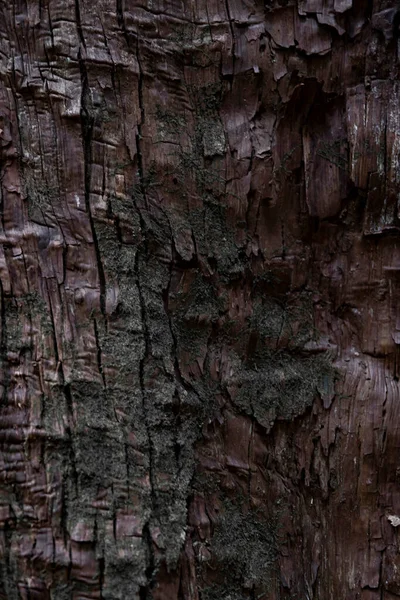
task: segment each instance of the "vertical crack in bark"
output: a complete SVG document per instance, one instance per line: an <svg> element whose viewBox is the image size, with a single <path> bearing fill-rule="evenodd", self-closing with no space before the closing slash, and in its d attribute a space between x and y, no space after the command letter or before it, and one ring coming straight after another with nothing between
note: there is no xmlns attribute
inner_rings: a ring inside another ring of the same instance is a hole
<svg viewBox="0 0 400 600"><path fill-rule="evenodd" d="M7 367L7 328L6 319L5 296L3 284L0 278L1 307L1 327L0 350L1 363L2 377L2 385L3 389L0 398L0 403L7 405L7 396L9 384L9 371Z"/></svg>
<svg viewBox="0 0 400 600"><path fill-rule="evenodd" d="M3 529L4 533L4 552L0 566L0 572L2 575L1 582L4 586L4 590L7 595L4 597L14 599L19 599L20 595L16 584L11 560L12 556L11 550L12 544L12 534L13 530L11 524L6 522Z"/></svg>
<svg viewBox="0 0 400 600"><path fill-rule="evenodd" d="M285 260L286 258L286 252L285 233L285 223L283 219L281 219L281 233L282 253L282 260Z"/></svg>
<svg viewBox="0 0 400 600"><path fill-rule="evenodd" d="M75 0L75 12L77 29L79 38L82 45L86 50L86 45L83 33L81 21L80 10L79 0Z"/></svg>
<svg viewBox="0 0 400 600"><path fill-rule="evenodd" d="M170 288L174 261L172 257L170 264L169 278L167 287L163 293L163 297L164 309L168 319L170 331L173 343L174 371L175 376L177 381L186 392L191 392L201 401L199 394L192 384L183 378L180 368L178 359L179 351L177 339L173 328L172 321L168 305L169 292ZM177 254L173 240L172 238L172 254L173 258Z"/></svg>
<svg viewBox="0 0 400 600"><path fill-rule="evenodd" d="M106 314L106 305L105 301L106 295L106 287L105 276L93 216L90 203L91 183L92 149L94 120L92 113L90 90L85 62L81 54L81 50L79 50L78 56L81 78L81 119L82 137L84 156L84 184L85 188L84 192L86 209L88 214L97 262L100 288L100 309L106 323L107 323Z"/></svg>
<svg viewBox="0 0 400 600"><path fill-rule="evenodd" d="M13 55L12 60L12 76L8 75L8 82L11 93L13 98L15 110L19 145L22 159L23 157L23 137L21 124L20 119L20 108L16 91L15 70L15 58ZM3 229L5 229L4 224L4 215L3 198L2 203L1 217L2 221ZM3 172L2 175L3 178Z"/></svg>
<svg viewBox="0 0 400 600"><path fill-rule="evenodd" d="M139 297L141 317L145 347L139 366L139 375L142 399L143 418L147 435L149 456L149 474L151 501L151 513L143 528L143 540L147 543L148 553L148 566L145 573L148 585L140 587L140 598L147 597L154 582L155 570L155 559L150 528L151 521L157 510L157 496L154 479L154 449L151 426L148 419L147 396L145 374L146 363L151 356L150 339L147 322L146 305L143 293L140 272L140 263L142 251L147 257L147 227L140 208L134 200L139 219L142 233L144 237L142 241L143 251L139 247L136 254L134 270ZM142 155L141 151L142 127L145 117L143 101L143 75L140 57L139 37L136 38L136 56L139 68L138 83L138 99L140 114L140 120L137 124L136 145L139 183L142 198L147 210L147 197ZM119 14L123 24L122 4L118 0Z"/></svg>
<svg viewBox="0 0 400 600"><path fill-rule="evenodd" d="M54 50L54 30L52 21L51 17L50 8L50 3L46 3L47 5L47 12L49 25L49 29L52 47Z"/></svg>
<svg viewBox="0 0 400 600"><path fill-rule="evenodd" d="M385 221L384 225L388 224L388 216L389 218L389 223L392 223L395 217L395 213L393 216L387 213L387 202L388 194L387 196L388 178L388 167L387 144L387 122L388 118L386 113L385 115L385 120L383 142L383 177L385 178L384 185L386 203L385 212Z"/></svg>
<svg viewBox="0 0 400 600"><path fill-rule="evenodd" d="M380 553L379 575L379 580L378 587L380 591L380 600L384 600L385 594L385 589L383 585L382 586L383 580L383 568L385 557L385 549L383 549Z"/></svg>
<svg viewBox="0 0 400 600"><path fill-rule="evenodd" d="M100 600L104 598L103 593L105 574L105 559L106 558L102 557L98 559L99 571L99 584Z"/></svg>
<svg viewBox="0 0 400 600"><path fill-rule="evenodd" d="M61 526L65 544L67 544L68 534L68 529L67 525L68 513L66 499L66 491L69 487L66 481L71 481L75 489L75 494L78 495L78 473L76 463L76 459L73 441L74 420L73 409L73 402L70 384L66 381L62 361L59 354L57 341L55 320L51 301L49 301L49 312L52 325L53 342L58 379L60 388L65 398L67 414L67 423L65 430L67 438L69 453L70 469L66 469L62 475L62 485L63 489L62 496L61 521ZM70 563L68 567L70 570L72 567L72 560L70 555ZM50 297L48 288L47 292Z"/></svg>
<svg viewBox="0 0 400 600"><path fill-rule="evenodd" d="M173 268L177 261L178 253L176 249L173 230L170 219L167 212L165 212L166 217L168 222L171 242L171 259L169 262L169 273L167 285L163 292L163 300L164 310L168 320L169 329L173 344L172 355L173 353L174 372L177 382L181 385L184 390L193 392L199 398L197 391L189 383L185 381L180 370L179 364L177 339L173 328L171 316L168 304L169 302L169 296L172 278ZM196 253L196 255L193 260L196 265L197 263L197 254L193 231L191 228L191 236L193 240Z"/></svg>
<svg viewBox="0 0 400 600"><path fill-rule="evenodd" d="M155 573L155 561L150 529L150 524L157 507L157 500L154 482L154 451L151 428L148 417L146 384L145 379L145 368L146 362L151 355L150 348L150 341L147 323L145 301L143 295L140 277L140 252L138 249L135 259L135 275L139 298L142 324L145 347L143 355L140 360L139 369L139 376L142 400L143 418L146 430L149 456L149 475L151 502L151 513L143 528L143 540L147 543L149 559L149 565L146 570L147 586L147 590L151 589Z"/></svg>
<svg viewBox="0 0 400 600"><path fill-rule="evenodd" d="M225 3L228 20L231 34L232 46L231 50L232 62L232 74L230 82L231 91L232 90L233 84L233 79L235 75L235 64L236 58L235 54L236 50L236 39L232 20L229 5L229 0L225 0Z"/></svg>
<svg viewBox="0 0 400 600"><path fill-rule="evenodd" d="M94 317L93 319L93 323L96 343L97 355L97 359L98 369L103 381L103 387L106 388L107 386L102 364L102 354L99 336L97 321Z"/></svg>
<svg viewBox="0 0 400 600"><path fill-rule="evenodd" d="M128 47L130 46L129 33L126 28L125 24L124 13L123 4L124 0L116 0L116 13L118 25L120 28L122 32Z"/></svg>
<svg viewBox="0 0 400 600"><path fill-rule="evenodd" d="M249 470L248 489L249 501L251 504L252 486L252 470L251 466L252 462L251 457L251 452L253 439L254 423L254 417L252 417L250 428L251 426L251 428L248 445L248 456Z"/></svg>
<svg viewBox="0 0 400 600"><path fill-rule="evenodd" d="M138 171L140 185L146 208L148 208L147 203L147 196L145 186L144 176L143 159L141 149L142 129L145 119L145 110L143 100L143 73L140 55L139 40L139 36L137 36L136 45L136 55L139 69L138 82L138 99L140 114L140 122L137 123L136 146L137 151Z"/></svg>
<svg viewBox="0 0 400 600"><path fill-rule="evenodd" d="M146 540L147 545L149 552L149 559L148 566L145 571L145 574L148 582L146 586L140 586L139 591L139 596L140 600L148 600L151 596L151 589L154 582L154 578L156 567L155 562L155 558L154 553L152 549L152 540L149 521L143 526L143 539Z"/></svg>

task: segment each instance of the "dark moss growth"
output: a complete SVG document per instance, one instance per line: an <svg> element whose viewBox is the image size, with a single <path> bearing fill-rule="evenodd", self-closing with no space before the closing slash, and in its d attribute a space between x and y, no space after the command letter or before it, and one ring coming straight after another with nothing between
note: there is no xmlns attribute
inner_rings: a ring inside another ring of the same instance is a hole
<svg viewBox="0 0 400 600"><path fill-rule="evenodd" d="M188 91L198 116L215 116L219 111L224 95L225 89L221 81L200 86L194 85L188 87Z"/></svg>
<svg viewBox="0 0 400 600"><path fill-rule="evenodd" d="M2 559L0 562L0 594L8 600L20 600L21 595L16 582L19 580L19 567L15 553L11 552L7 547L3 551ZM6 530L7 540L10 543L15 540L18 534Z"/></svg>
<svg viewBox="0 0 400 600"><path fill-rule="evenodd" d="M188 175L194 178L199 195L209 190L215 197L225 193L226 183L223 173L210 163L205 162L204 158L220 155L224 155L226 146L224 129L219 116L219 108L222 100L223 92L222 85L210 84L206 86L192 86L187 88L195 116L195 125L189 148L180 147L177 154L178 160L178 165L176 169L176 176L181 184L185 184Z"/></svg>
<svg viewBox="0 0 400 600"><path fill-rule="evenodd" d="M129 190L128 189L126 195L111 195L108 199L109 209L112 214L129 222L130 226L138 238L140 229L140 221L138 213L135 206L134 200Z"/></svg>
<svg viewBox="0 0 400 600"><path fill-rule="evenodd" d="M51 334L53 331L53 325L50 314L49 309L44 299L36 292L32 292L22 297L22 300L27 309L28 314L30 314L32 318L39 318L40 322L41 330L43 334Z"/></svg>
<svg viewBox="0 0 400 600"><path fill-rule="evenodd" d="M241 591L238 583L234 582L233 583L217 584L211 585L204 587L201 591L201 600L247 600L250 596Z"/></svg>
<svg viewBox="0 0 400 600"><path fill-rule="evenodd" d="M187 125L185 117L180 114L175 113L165 109L159 105L157 105L156 110L156 117L158 129L159 134L162 140L168 136L175 137L180 134L180 133Z"/></svg>
<svg viewBox="0 0 400 600"><path fill-rule="evenodd" d="M34 220L38 220L42 221L47 213L52 211L52 205L59 197L60 192L58 182L47 180L48 174L44 175L35 171L31 166L21 163L20 171L23 193L27 200L29 217Z"/></svg>
<svg viewBox="0 0 400 600"><path fill-rule="evenodd" d="M206 343L211 330L211 323L218 319L221 305L215 293L213 286L199 274L198 274L193 281L189 290L186 294L182 295L176 299L176 308L172 317L172 327L179 349L190 354L196 354Z"/></svg>
<svg viewBox="0 0 400 600"><path fill-rule="evenodd" d="M303 293L299 295L291 297L284 297L279 300L272 298L259 298L255 301L253 313L250 319L250 328L258 338L260 347L267 343L268 347L272 347L282 339L290 350L303 348L305 344L317 338L317 333L314 327L313 320L313 311L311 294ZM252 352L255 352L261 348L254 348Z"/></svg>
<svg viewBox="0 0 400 600"><path fill-rule="evenodd" d="M90 427L96 427L100 430L105 430L115 423L112 402L109 394L100 383L76 380L70 383L70 388L73 402L74 402L77 426L81 428Z"/></svg>
<svg viewBox="0 0 400 600"><path fill-rule="evenodd" d="M174 28L172 33L168 36L168 40L172 45L173 51L176 54L188 64L195 66L202 67L212 64L217 64L219 59L215 55L211 48L212 40L210 25L198 25L192 23L188 24L182 24Z"/></svg>
<svg viewBox="0 0 400 600"><path fill-rule="evenodd" d="M199 435L204 412L204 405L196 394L176 385L160 373L156 381L152 370L151 392L145 395L145 416L149 438L152 493L152 508L151 523L161 531L159 542L164 549L166 561L169 567L175 568L185 539L187 507L187 498L190 492L190 484L194 467L194 443ZM143 377L150 383L147 373Z"/></svg>
<svg viewBox="0 0 400 600"><path fill-rule="evenodd" d="M152 190L160 186L161 182L158 178L158 174L157 165L152 162L146 170L146 172L142 174L139 182L134 185L131 191L131 195L135 203L135 207L139 202L139 205L146 195L149 194Z"/></svg>
<svg viewBox="0 0 400 600"><path fill-rule="evenodd" d="M129 537L126 542L119 541L117 545L111 542L106 543L104 551L106 556L105 569L105 577L106 585L102 590L102 597L105 600L124 600L130 598L139 597L139 590L140 586L145 586L147 582L145 575L146 568L149 560L146 542L141 538Z"/></svg>
<svg viewBox="0 0 400 600"><path fill-rule="evenodd" d="M10 300L6 302L5 311L5 340L7 351L15 353L19 352L23 346L23 331L21 319L23 313L22 312L21 308L16 301Z"/></svg>
<svg viewBox="0 0 400 600"><path fill-rule="evenodd" d="M212 157L218 155L224 155L226 147L225 136L223 126L220 120L212 117L210 118L204 118L201 124L203 153L205 157ZM219 181L225 183L223 177L218 176Z"/></svg>
<svg viewBox="0 0 400 600"><path fill-rule="evenodd" d="M192 142L192 147L188 149L180 149L177 154L178 160L178 165L175 171L177 181L183 186L185 185L188 177L193 178L196 184L197 191L201 197L207 192L212 194L217 197L225 194L226 180L216 168L204 163L205 148L204 137L205 133L202 128L198 128L196 137ZM215 146L218 146L222 150L224 143L222 140L215 140ZM210 125L210 136L214 135L217 129L213 130Z"/></svg>
<svg viewBox="0 0 400 600"><path fill-rule="evenodd" d="M218 334L218 341L225 344L231 345L240 340L245 344L246 337L248 332L247 327L243 325L234 319L230 319L225 317L221 324Z"/></svg>
<svg viewBox="0 0 400 600"><path fill-rule="evenodd" d="M177 321L174 327L174 332L176 336L179 351L189 354L190 357L188 361L189 363L196 358L201 349L206 347L208 338L211 331L211 327L202 325L192 324L189 325L178 320Z"/></svg>
<svg viewBox="0 0 400 600"><path fill-rule="evenodd" d="M62 432L64 428L64 423L65 415L68 414L68 409L65 396L60 386L56 385L52 387L51 394L43 397L42 424L47 433L48 438L52 439L56 438L61 439L61 434L57 432Z"/></svg>
<svg viewBox="0 0 400 600"><path fill-rule="evenodd" d="M135 259L136 246L124 245L119 242L118 237L113 224L103 223L96 223L96 233L102 262L106 271L116 274L125 274L132 271Z"/></svg>
<svg viewBox="0 0 400 600"><path fill-rule="evenodd" d="M126 480L127 474L126 470L127 466L125 460L125 450L124 445L117 432L111 434L106 430L99 428L91 428L87 427L74 434L74 448L76 459L76 467L80 478L83 478L83 482L90 480L102 485L109 485L116 480Z"/></svg>
<svg viewBox="0 0 400 600"><path fill-rule="evenodd" d="M267 270L263 271L260 275L258 275L254 278L254 282L253 284L255 289L259 288L261 291L270 289L272 291L274 285L279 283L280 279L278 275L272 270Z"/></svg>
<svg viewBox="0 0 400 600"><path fill-rule="evenodd" d="M209 322L218 319L221 303L217 296L214 286L198 272L193 279L189 289L185 294L178 294L177 301L179 316L188 321L192 321L196 322L201 316Z"/></svg>
<svg viewBox="0 0 400 600"><path fill-rule="evenodd" d="M189 143L185 146L180 145L176 153L177 164L172 173L175 187L171 192L181 195L182 199L187 199L188 180L195 187L196 193L201 199L202 206L191 210L185 219L180 215L179 219L169 218L170 231L166 232L166 225L160 239L165 242L169 234L178 228L170 224L178 222L181 230L192 231L196 249L199 253L217 262L216 268L222 277L229 280L243 273L243 261L240 257L239 249L235 242L235 228L228 225L226 208L227 184L223 163L219 157L225 154L226 145L224 129L219 115L219 111L224 93L224 86L218 83L205 86L187 86L188 93L195 120L194 130ZM163 127L175 130L181 117L159 110L160 122L164 123Z"/></svg>
<svg viewBox="0 0 400 600"><path fill-rule="evenodd" d="M224 208L220 203L215 201L211 195L204 196L204 208L191 212L189 219L197 244L200 253L215 261L218 272L222 280L227 281L234 278L243 273L244 265L244 261L240 256L239 249L234 240L234 232L227 227L226 222L226 212Z"/></svg>
<svg viewBox="0 0 400 600"><path fill-rule="evenodd" d="M262 337L278 339L282 331L285 320L285 312L284 307L277 302L267 298L266 300L255 305L250 321L250 328L255 331Z"/></svg>
<svg viewBox="0 0 400 600"><path fill-rule="evenodd" d="M53 333L53 326L48 306L41 296L36 292L32 292L13 299L6 299L5 306L5 342L8 351L15 353L19 352L22 348L29 345L32 332L31 328L24 333L23 326L24 319L28 326L30 317L33 330L38 330L39 324L41 334L45 335ZM39 341L43 342L42 337Z"/></svg>
<svg viewBox="0 0 400 600"><path fill-rule="evenodd" d="M70 583L60 583L50 588L50 600L70 600L73 596L73 585Z"/></svg>
<svg viewBox="0 0 400 600"><path fill-rule="evenodd" d="M133 374L138 372L138 362L142 356L144 351L144 343L142 334L134 335L132 331L119 329L107 333L105 332L100 334L100 341L103 354L103 361L106 366L115 368L118 372L116 381L118 382L129 374Z"/></svg>
<svg viewBox="0 0 400 600"><path fill-rule="evenodd" d="M48 184L44 182L37 183L39 182L33 183L29 180L25 183L26 189L25 187L28 200L33 208L38 208L42 210L48 210L51 206L53 201L57 199L59 192L58 187L54 184Z"/></svg>
<svg viewBox="0 0 400 600"><path fill-rule="evenodd" d="M129 272L130 267L134 266L128 263L132 255L127 253L126 258L127 262L126 266L127 272L126 276L120 273L119 282L119 289L117 310L118 316L123 317L124 319L125 328L132 332L137 332L142 331L141 315L139 305L139 292L136 283L133 279L133 274Z"/></svg>
<svg viewBox="0 0 400 600"><path fill-rule="evenodd" d="M157 233L159 227L158 220L160 211L157 202L153 201L155 193L162 184L162 180L157 175L157 169L153 162L151 163L144 174L132 186L126 189L123 195L111 194L108 199L108 216L118 217L112 221L102 223L96 222L96 233L100 242L104 239L105 244L109 240L118 241L118 230L119 218L128 223L138 243L142 240L143 236L150 233L154 230ZM126 167L133 167L132 161L128 161L124 163L117 164L111 174L115 175L119 172L123 172ZM165 242L165 232L160 236ZM142 231L143 224L146 228L146 231ZM151 210L149 208L149 203L152 203ZM165 222L163 226L165 230ZM166 229L168 232L168 224Z"/></svg>
<svg viewBox="0 0 400 600"><path fill-rule="evenodd" d="M221 483L222 479L220 476L213 472L210 473L209 471L196 469L192 482L192 489L196 492L202 494L208 495L217 494L221 491Z"/></svg>
<svg viewBox="0 0 400 600"><path fill-rule="evenodd" d="M202 591L202 597L212 600L217 592L222 593L222 597L244 597L237 594L242 589L250 591L256 588L263 591L267 591L272 582L274 565L277 555L277 528L274 520L267 520L255 511L244 511L240 505L226 502L223 511L218 520L210 546L210 550L212 555L213 569L217 569L224 579L218 586L206 586Z"/></svg>
<svg viewBox="0 0 400 600"><path fill-rule="evenodd" d="M237 384L238 392L234 399L235 404L245 411L248 415L253 415L259 423L269 428L276 418L290 419L303 413L306 408L312 404L318 390L328 385L333 387L335 372L330 363L325 356L302 356L298 353L292 354L288 351L269 351L265 350L262 357L252 367L240 365L235 378Z"/></svg>

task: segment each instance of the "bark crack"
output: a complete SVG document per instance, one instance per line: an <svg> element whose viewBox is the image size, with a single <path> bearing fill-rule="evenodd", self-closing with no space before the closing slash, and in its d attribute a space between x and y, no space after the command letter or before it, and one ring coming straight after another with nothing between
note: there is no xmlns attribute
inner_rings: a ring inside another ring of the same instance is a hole
<svg viewBox="0 0 400 600"><path fill-rule="evenodd" d="M100 309L106 324L106 282L93 216L90 203L91 183L92 151L94 119L92 115L90 90L85 62L81 54L81 50L79 50L78 56L81 78L81 119L82 137L84 156L84 188L85 204L89 219L92 236L97 262L99 278L100 292Z"/></svg>
<svg viewBox="0 0 400 600"><path fill-rule="evenodd" d="M145 367L148 357L151 356L150 347L150 338L148 330L146 314L146 307L140 279L140 266L139 268L140 253L138 249L135 259L135 267L134 269L139 298L145 348L139 364L139 378L141 391L143 416L147 438L149 457L149 477L150 487L151 509L150 515L144 525L142 535L147 544L149 555L149 564L146 570L147 585L141 588L141 597L147 598L149 588L152 586L155 573L155 560L150 529L150 524L156 509L157 501L154 480L154 451L151 428L148 417L147 396L145 377ZM142 596L143 592L146 595Z"/></svg>
<svg viewBox="0 0 400 600"><path fill-rule="evenodd" d="M231 50L232 62L232 77L230 83L230 87L232 91L233 84L233 80L235 73L235 61L236 41L232 20L229 5L229 0L225 0L225 3L229 26L231 34L232 46Z"/></svg>

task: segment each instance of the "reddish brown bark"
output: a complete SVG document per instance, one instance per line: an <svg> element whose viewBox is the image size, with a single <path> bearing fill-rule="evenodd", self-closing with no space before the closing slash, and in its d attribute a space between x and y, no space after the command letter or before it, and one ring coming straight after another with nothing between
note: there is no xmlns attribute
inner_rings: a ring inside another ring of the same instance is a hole
<svg viewBox="0 0 400 600"><path fill-rule="evenodd" d="M400 321L398 317L400 136L397 3L383 0L229 0L163 1L3 0L0 22L1 216L1 376L0 599L163 599L174 600L305 599L388 600L400 596L398 529L400 514L398 450Z"/></svg>

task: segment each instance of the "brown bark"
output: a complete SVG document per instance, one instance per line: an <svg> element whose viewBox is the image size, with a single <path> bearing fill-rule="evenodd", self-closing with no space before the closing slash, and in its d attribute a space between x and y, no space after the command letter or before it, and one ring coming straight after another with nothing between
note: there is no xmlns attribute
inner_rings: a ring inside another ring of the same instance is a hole
<svg viewBox="0 0 400 600"><path fill-rule="evenodd" d="M394 1L334 0L115 0L2 0L0 26L1 243L0 247L1 331L0 599L214 600L227 599L388 600L400 596L398 423L400 322L398 314L400 138L398 28L400 11Z"/></svg>

